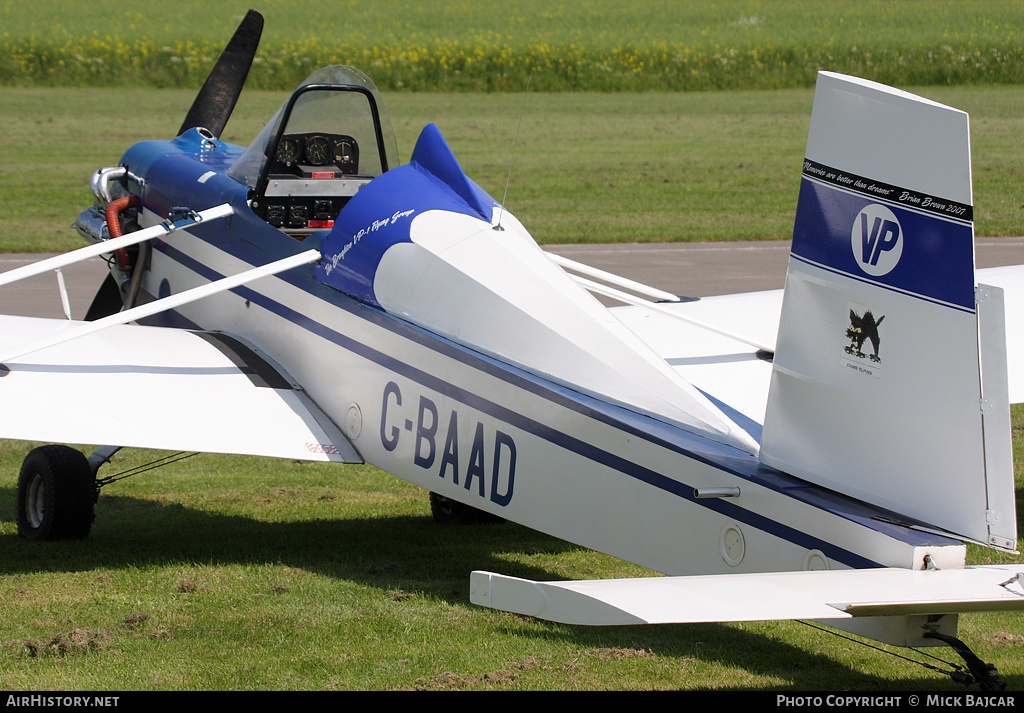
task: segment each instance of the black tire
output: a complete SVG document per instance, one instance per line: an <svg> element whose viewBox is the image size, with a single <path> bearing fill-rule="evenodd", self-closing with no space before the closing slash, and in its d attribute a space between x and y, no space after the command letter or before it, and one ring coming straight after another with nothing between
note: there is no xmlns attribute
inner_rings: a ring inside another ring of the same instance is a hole
<svg viewBox="0 0 1024 713"><path fill-rule="evenodd" d="M504 523L505 519L487 512L431 492L430 497L431 512L434 521L443 524L495 524Z"/></svg>
<svg viewBox="0 0 1024 713"><path fill-rule="evenodd" d="M97 495L94 476L85 455L70 446L50 445L33 449L24 460L19 477L17 499L19 533L23 538L37 540L51 540L85 538L89 533L94 517L94 507Z"/></svg>

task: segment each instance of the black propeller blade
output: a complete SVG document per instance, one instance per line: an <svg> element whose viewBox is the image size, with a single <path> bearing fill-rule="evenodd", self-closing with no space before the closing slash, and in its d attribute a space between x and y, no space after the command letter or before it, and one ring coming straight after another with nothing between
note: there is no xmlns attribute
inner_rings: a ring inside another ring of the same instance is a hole
<svg viewBox="0 0 1024 713"><path fill-rule="evenodd" d="M225 127L244 85L262 34L264 19L258 12L251 9L243 19L235 33L211 71L179 130L178 135L194 127L203 127L219 137ZM126 298L129 304L125 304L117 281L112 275L108 275L95 297L85 318L88 322L96 320L132 306L133 293ZM139 264L144 262L140 253Z"/></svg>
<svg viewBox="0 0 1024 713"><path fill-rule="evenodd" d="M178 135L196 127L206 128L215 136L220 136L230 116L247 77L261 37L264 21L262 15L254 10L249 10L210 73L183 122Z"/></svg>

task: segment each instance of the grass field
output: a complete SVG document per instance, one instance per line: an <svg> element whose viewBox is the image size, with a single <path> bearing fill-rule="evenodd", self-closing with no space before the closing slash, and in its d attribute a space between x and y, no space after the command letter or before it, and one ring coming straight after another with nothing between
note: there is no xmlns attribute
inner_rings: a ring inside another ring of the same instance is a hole
<svg viewBox="0 0 1024 713"><path fill-rule="evenodd" d="M385 90L406 157L422 125L436 120L470 175L495 196L503 195L526 79L532 81L508 202L541 243L761 239L786 239L790 232L815 72L823 68L878 79L967 110L973 119L976 230L986 236L1019 235L1024 216L1017 184L1024 156L1019 115L1024 101L1024 18L1015 2L862 2L854 3L658 0L642 3L595 0L585 3L510 2L329 3L278 0L256 4L268 21L249 87L224 139L245 145L292 87L322 63L341 62L361 67ZM0 1L0 84L4 111L0 113L0 246L7 250L58 250L75 244L66 226L82 200L86 178L96 167L114 164L131 140L169 136L249 2L220 2L215 12L195 0L155 0L142 9L100 0L17 2ZM739 92L671 91L718 88L743 89Z"/></svg>
<svg viewBox="0 0 1024 713"><path fill-rule="evenodd" d="M535 93L528 96L506 203L541 243L788 239L791 234L813 91L809 89L671 93ZM115 165L126 148L135 141L172 135L194 96L190 90L0 88L0 147L6 160L0 167L0 249L10 252L68 250L81 244L69 225L91 201L87 177L99 167ZM419 132L428 121L437 122L469 176L500 200L503 196L523 98L520 94L385 93L398 138L402 160L407 160ZM976 231L985 236L1021 235L1024 220L1019 184L1024 161L1020 109L1024 104L1024 86L922 88L923 95L967 110L972 117ZM246 145L286 97L282 92L245 92L223 138Z"/></svg>
<svg viewBox="0 0 1024 713"><path fill-rule="evenodd" d="M819 67L907 86L1021 83L1024 78L1024 22L1017 3L1004 0L826 3L811 0L702 2L698 0L652 0L638 3L598 0L584 2L433 0L418 2L304 2L297 0L203 3L196 0L159 0L129 7L105 0L15 2L0 2L0 84L198 86L239 19L252 3L268 21L253 86L288 90L311 71L330 62L362 66L382 88L393 90L522 90L529 76L536 91L614 91L810 87Z"/></svg>
<svg viewBox="0 0 1024 713"><path fill-rule="evenodd" d="M438 526L431 521L424 491L372 468L202 455L115 485L102 495L91 537L81 542L27 543L16 537L12 481L0 487L0 690L598 690L955 691L964 689L929 669L794 622L679 626L594 628L565 626L473 607L468 600L468 572L477 568L540 579L622 577L646 574L642 569L512 524L489 526ZM1019 617L1003 614L962 616L960 634L985 661L995 662L1011 690L1024 686L1024 634ZM0 445L0 470L13 474L29 445L9 442ZM163 454L134 451L119 455L108 475ZM939 663L909 651L882 648L933 666ZM986 561L990 553L972 548L971 561ZM956 661L948 650L940 659Z"/></svg>
<svg viewBox="0 0 1024 713"><path fill-rule="evenodd" d="M820 66L888 80L971 112L978 234L1020 235L1024 219L1021 196L1024 20L1014 2L817 3L805 2L587 2L558 5L537 1L382 3L220 2L155 0L143 10L103 0L3 2L0 12L0 251L66 250L82 244L67 226L90 201L86 180L94 168L115 164L127 144L173 133L213 59L245 9L254 3L269 19L261 57L224 139L245 145L296 82L318 65L336 60L364 67L383 85L404 160L424 123L437 121L468 173L496 197L503 192L527 74L533 77L507 203L542 243L787 238L791 230L815 72ZM926 668L794 622L600 629L564 626L472 607L468 599L468 573L479 568L539 579L638 576L642 569L512 524L489 527L440 527L431 522L425 492L373 468L202 455L106 489L90 539L81 542L25 543L16 535L14 474L30 444L0 441L0 688L0 690L587 690L958 691L962 688ZM1018 615L963 616L959 633L984 660L996 662L1012 690L1024 686L1024 629ZM1018 512L1024 487L1024 410L1013 410ZM130 468L162 454L135 451L119 454L112 471ZM982 564L1004 557L970 546L969 561Z"/></svg>

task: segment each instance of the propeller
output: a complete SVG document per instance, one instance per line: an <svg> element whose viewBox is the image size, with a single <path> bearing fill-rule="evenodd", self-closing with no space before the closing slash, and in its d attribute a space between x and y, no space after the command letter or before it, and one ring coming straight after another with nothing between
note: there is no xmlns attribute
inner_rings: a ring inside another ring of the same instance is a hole
<svg viewBox="0 0 1024 713"><path fill-rule="evenodd" d="M262 34L264 22L262 15L254 10L249 10L214 66L193 103L177 135L197 127L205 128L218 138L224 129L245 83ZM118 283L112 274L108 274L95 297L85 317L86 321L92 321L120 311L125 306ZM135 290L131 289L127 298L130 306L134 299Z"/></svg>
<svg viewBox="0 0 1024 713"><path fill-rule="evenodd" d="M264 23L262 15L254 10L249 10L210 73L185 118L178 135L192 128L201 127L207 129L216 137L220 136L230 116L245 82L260 40Z"/></svg>

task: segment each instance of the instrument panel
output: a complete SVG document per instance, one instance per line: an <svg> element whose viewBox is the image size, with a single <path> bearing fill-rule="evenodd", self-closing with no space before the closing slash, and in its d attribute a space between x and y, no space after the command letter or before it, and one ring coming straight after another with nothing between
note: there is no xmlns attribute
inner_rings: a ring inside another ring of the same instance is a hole
<svg viewBox="0 0 1024 713"><path fill-rule="evenodd" d="M268 180L261 197L254 201L253 210L272 225L297 238L321 230L331 228L340 210L361 186L373 179L371 175L358 175L359 151L357 142L349 135L312 132L286 134L280 138L270 160Z"/></svg>
<svg viewBox="0 0 1024 713"><path fill-rule="evenodd" d="M270 169L271 174L297 175L301 177L311 177L313 173L333 172L344 175L354 175L358 173L359 149L355 139L350 136L341 134L307 133L303 134L289 134L281 137L275 151Z"/></svg>

